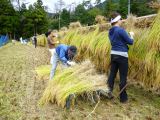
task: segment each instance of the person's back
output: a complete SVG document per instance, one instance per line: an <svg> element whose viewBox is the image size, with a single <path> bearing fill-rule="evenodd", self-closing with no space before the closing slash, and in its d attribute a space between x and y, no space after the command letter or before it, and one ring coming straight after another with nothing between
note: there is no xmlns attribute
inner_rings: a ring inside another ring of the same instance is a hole
<svg viewBox="0 0 160 120"><path fill-rule="evenodd" d="M36 49L37 43L37 39L35 35L34 39L35 47Z"/></svg>
<svg viewBox="0 0 160 120"><path fill-rule="evenodd" d="M29 40L25 39L25 42L28 43L28 41Z"/></svg>
<svg viewBox="0 0 160 120"><path fill-rule="evenodd" d="M57 55L61 58L62 56L66 56L64 57L68 58L68 50L69 46L68 45L60 44L62 45L59 45L56 47L56 51Z"/></svg>
<svg viewBox="0 0 160 120"><path fill-rule="evenodd" d="M132 45L133 43L133 39L130 38L126 32L125 29L117 26L112 27L109 31L109 37L112 47L112 49L110 50L124 52L128 52L129 48L128 48L127 44Z"/></svg>
<svg viewBox="0 0 160 120"><path fill-rule="evenodd" d="M22 37L20 38L21 44L23 44L23 41Z"/></svg>
<svg viewBox="0 0 160 120"><path fill-rule="evenodd" d="M27 45L28 41L29 40L25 39L25 45Z"/></svg>
<svg viewBox="0 0 160 120"><path fill-rule="evenodd" d="M38 43L37 42L37 38L35 37L34 37L34 42Z"/></svg>

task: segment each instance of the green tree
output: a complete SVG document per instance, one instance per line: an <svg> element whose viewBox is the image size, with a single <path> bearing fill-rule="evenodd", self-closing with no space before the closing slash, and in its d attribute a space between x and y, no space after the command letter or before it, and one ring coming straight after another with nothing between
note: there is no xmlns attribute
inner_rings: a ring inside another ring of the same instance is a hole
<svg viewBox="0 0 160 120"><path fill-rule="evenodd" d="M150 8L146 8L148 7L144 4L145 5L142 5L138 7L138 11L137 16L140 17L138 16L143 16L151 14L155 14L157 12L153 10Z"/></svg>
<svg viewBox="0 0 160 120"><path fill-rule="evenodd" d="M52 19L50 22L50 28L53 30L57 29L58 31L59 27L59 20L57 19Z"/></svg>
<svg viewBox="0 0 160 120"><path fill-rule="evenodd" d="M61 21L61 27L68 26L70 22L70 15L69 11L68 11L65 9L63 9L61 15L61 19L62 23Z"/></svg>
<svg viewBox="0 0 160 120"><path fill-rule="evenodd" d="M34 11L34 6L30 5L29 6L29 10L25 13L25 17L26 17L24 21L23 22L23 32L24 30L23 34L25 38L28 38L34 35L34 28L35 24L34 20L35 16Z"/></svg>
<svg viewBox="0 0 160 120"><path fill-rule="evenodd" d="M128 1L124 0L120 0L119 3L119 8L118 12L121 14L122 18L126 18L128 13Z"/></svg>
<svg viewBox="0 0 160 120"><path fill-rule="evenodd" d="M23 17L26 11L27 13L27 9L25 4L23 3L22 2L21 9L21 14Z"/></svg>
<svg viewBox="0 0 160 120"><path fill-rule="evenodd" d="M91 10L88 12L88 25L92 25L96 23L95 18L97 15L103 15L103 11L97 8L95 8Z"/></svg>
<svg viewBox="0 0 160 120"><path fill-rule="evenodd" d="M12 26L13 33L12 31L13 34L15 40L16 38L16 31L17 33L20 29L20 23L18 11L17 13L16 11L14 12L15 16L13 16L11 20Z"/></svg>
<svg viewBox="0 0 160 120"><path fill-rule="evenodd" d="M43 4L42 0L37 0L37 2L32 5L34 6L29 6L29 11L27 13L26 15L25 13L26 19L25 30L24 36L26 37L30 36L30 34L29 29L31 29L32 33L33 35L33 33L35 34L39 34L46 33L47 29L48 31L49 26L49 22L47 18L47 12L45 10L46 7L43 6ZM29 25L29 28L27 28L26 27L28 27ZM32 31L33 29L34 31L34 32Z"/></svg>
<svg viewBox="0 0 160 120"><path fill-rule="evenodd" d="M104 13L107 18L112 11L112 5L110 1L108 0L107 1L105 7Z"/></svg>
<svg viewBox="0 0 160 120"><path fill-rule="evenodd" d="M0 34L6 34L6 33L10 34L10 40L11 38L11 34L13 31L12 24L11 19L12 21L14 14L15 16L15 11L13 7L13 6L9 0L0 0L0 26L1 30L0 28Z"/></svg>
<svg viewBox="0 0 160 120"><path fill-rule="evenodd" d="M79 21L83 24L87 24L87 11L84 7L83 5L78 5L75 9L74 18L75 16L74 21Z"/></svg>

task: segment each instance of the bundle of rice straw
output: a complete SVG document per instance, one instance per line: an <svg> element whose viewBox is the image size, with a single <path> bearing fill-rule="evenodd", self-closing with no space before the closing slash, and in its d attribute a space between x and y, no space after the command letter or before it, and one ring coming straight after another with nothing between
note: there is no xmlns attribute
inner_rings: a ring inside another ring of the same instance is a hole
<svg viewBox="0 0 160 120"><path fill-rule="evenodd" d="M95 19L95 21L99 23L100 24L104 24L105 23L104 18L105 17L101 15L97 15Z"/></svg>
<svg viewBox="0 0 160 120"><path fill-rule="evenodd" d="M44 92L43 97L39 105L43 104L47 104L50 102L56 103L63 108L66 104L66 101L70 94L74 93L76 95L76 99L77 99L86 92L87 95L89 99L89 95L92 95L93 98L93 91L100 89L102 89L108 92L108 88L106 84L106 79L108 78L104 75L99 75L97 74L93 64L88 59L80 64L76 64L74 67L70 68L69 68L64 72L59 74L53 78Z"/></svg>
<svg viewBox="0 0 160 120"><path fill-rule="evenodd" d="M59 32L56 30L51 31L54 33L55 33Z"/></svg>
<svg viewBox="0 0 160 120"><path fill-rule="evenodd" d="M50 75L50 73L52 66L50 65L44 65L42 66L41 66L37 68L36 68L35 72L37 73L37 79L41 79L43 76L43 79L49 79ZM62 71L59 66L58 66L56 70L55 75L61 73Z"/></svg>
<svg viewBox="0 0 160 120"><path fill-rule="evenodd" d="M160 1L155 1L157 2L152 2L148 5L153 9L154 9L158 11L160 8Z"/></svg>
<svg viewBox="0 0 160 120"><path fill-rule="evenodd" d="M147 43L148 42L149 43L148 46L148 51L151 51L149 50L154 49L158 52L160 52L160 23L159 25L160 21L160 11L159 11L156 18L153 22L153 26L149 35Z"/></svg>
<svg viewBox="0 0 160 120"><path fill-rule="evenodd" d="M62 31L67 31L68 30L67 27L63 27L59 30Z"/></svg>
<svg viewBox="0 0 160 120"><path fill-rule="evenodd" d="M81 28L82 27L80 22L78 21L76 22L74 22L70 23L69 28L70 29L74 29Z"/></svg>

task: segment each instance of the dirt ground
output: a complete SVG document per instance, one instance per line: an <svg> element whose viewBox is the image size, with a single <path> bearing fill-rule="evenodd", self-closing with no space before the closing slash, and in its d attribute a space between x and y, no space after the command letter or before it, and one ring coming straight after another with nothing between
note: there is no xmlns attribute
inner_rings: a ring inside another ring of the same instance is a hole
<svg viewBox="0 0 160 120"><path fill-rule="evenodd" d="M50 80L42 80L44 79L36 80L36 74L34 71L36 67L43 65L50 65L50 53L47 47L40 47L34 48L34 45L29 44L27 45L22 45L18 42L15 44L8 43L7 45L0 47L0 120L73 120L133 120L160 120L160 90L154 91L149 90L143 88L140 84L133 82L127 87L128 98L130 98L131 102L124 104L119 103L119 99L115 100L112 107L108 106L106 102L111 102L110 100L102 99L98 102L100 103L91 104L90 101L82 100L77 100L75 105L69 108L60 108L55 104L51 103L48 105L44 105L40 106L36 105L40 102L44 91ZM119 91L119 79L116 79L115 84L114 93L116 96ZM94 110L94 111L91 115L90 113ZM94 109L97 104L96 110Z"/></svg>

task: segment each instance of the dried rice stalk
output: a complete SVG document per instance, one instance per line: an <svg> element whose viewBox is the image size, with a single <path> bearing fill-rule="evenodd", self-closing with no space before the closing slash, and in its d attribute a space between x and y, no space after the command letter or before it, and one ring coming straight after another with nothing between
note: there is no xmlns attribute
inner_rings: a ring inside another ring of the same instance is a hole
<svg viewBox="0 0 160 120"><path fill-rule="evenodd" d="M67 31L68 30L67 27L63 27L59 30L62 31Z"/></svg>
<svg viewBox="0 0 160 120"><path fill-rule="evenodd" d="M81 28L82 27L80 22L78 21L79 22L74 22L70 23L69 28L70 29L74 29Z"/></svg>
<svg viewBox="0 0 160 120"><path fill-rule="evenodd" d="M100 15L97 15L95 19L95 21L99 23L100 24L104 24L105 23L104 16Z"/></svg>
<svg viewBox="0 0 160 120"><path fill-rule="evenodd" d="M108 88L106 85L106 76L104 75L99 75L97 74L93 64L88 60L86 60L86 61L80 64L75 65L73 68L69 68L63 73L59 74L52 79L52 80L44 92L43 97L40 103L38 104L46 104L50 102L50 101L55 102L60 106L63 108L66 104L66 101L70 94L74 93L77 97L78 100L78 96L82 94L87 93L87 94L99 89L103 89L108 92Z"/></svg>

